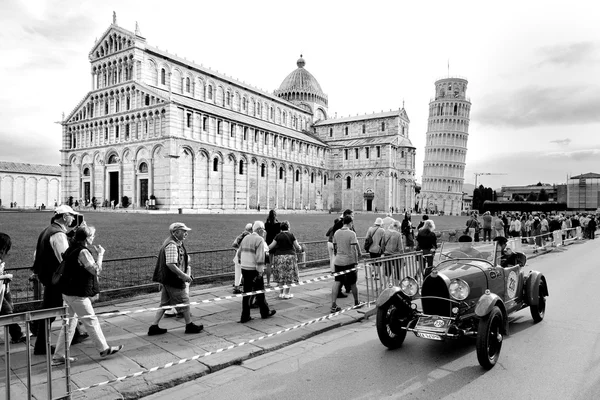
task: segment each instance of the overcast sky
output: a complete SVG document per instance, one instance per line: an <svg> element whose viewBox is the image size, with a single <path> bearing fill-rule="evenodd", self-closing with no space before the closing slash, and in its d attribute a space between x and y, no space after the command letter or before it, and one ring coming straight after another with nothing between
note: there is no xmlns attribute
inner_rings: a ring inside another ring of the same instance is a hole
<svg viewBox="0 0 600 400"><path fill-rule="evenodd" d="M117 12L117 24L134 32L136 20L147 43L191 60L272 93L294 68L301 52L306 60L306 69L314 75L329 98L329 113L339 117L400 108L403 103L411 121L409 137L417 149L416 175L421 179L429 102L434 93L434 80L448 76L448 59L450 75L465 77L469 82L467 93L472 103L465 183L474 183L474 172L502 173L507 175L481 176L477 182L492 187L538 183L565 183L567 175L600 171L600 4L594 1L413 1L194 1L4 1L0 1L0 160L49 164L60 163L61 126L54 123L73 110L91 88L89 51L111 23L113 10Z"/></svg>

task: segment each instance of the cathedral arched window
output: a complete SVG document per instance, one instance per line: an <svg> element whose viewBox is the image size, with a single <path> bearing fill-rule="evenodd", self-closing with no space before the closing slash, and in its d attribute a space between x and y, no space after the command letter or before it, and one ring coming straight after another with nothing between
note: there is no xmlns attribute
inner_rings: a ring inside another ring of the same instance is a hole
<svg viewBox="0 0 600 400"><path fill-rule="evenodd" d="M346 187L347 189L351 189L351 181L352 181L351 177L347 177L346 180Z"/></svg>
<svg viewBox="0 0 600 400"><path fill-rule="evenodd" d="M280 180L283 179L284 173L283 167L280 167L279 172L279 178Z"/></svg>
<svg viewBox="0 0 600 400"><path fill-rule="evenodd" d="M231 93L228 91L227 90L226 97L226 105L229 106L231 105Z"/></svg>
<svg viewBox="0 0 600 400"><path fill-rule="evenodd" d="M213 170L214 172L218 172L218 165L219 161L218 158L214 158L213 163Z"/></svg>
<svg viewBox="0 0 600 400"><path fill-rule="evenodd" d="M244 173L244 167L243 160L240 160L239 163L239 175L243 175Z"/></svg>
<svg viewBox="0 0 600 400"><path fill-rule="evenodd" d="M87 176L86 177L90 176L90 170L89 168L85 168L83 172L83 176Z"/></svg>
<svg viewBox="0 0 600 400"><path fill-rule="evenodd" d="M329 131L329 136L332 137L333 137L333 128L330 128Z"/></svg>
<svg viewBox="0 0 600 400"><path fill-rule="evenodd" d="M265 164L261 164L261 177L265 177Z"/></svg>
<svg viewBox="0 0 600 400"><path fill-rule="evenodd" d="M297 183L299 180L300 175L300 171L298 170L296 170L296 174L295 174L296 176L295 179Z"/></svg>
<svg viewBox="0 0 600 400"><path fill-rule="evenodd" d="M166 84L166 72L164 68L162 68L161 71L161 84L164 85Z"/></svg>
<svg viewBox="0 0 600 400"><path fill-rule="evenodd" d="M120 110L120 101L117 99L115 102L115 112L119 112Z"/></svg>
<svg viewBox="0 0 600 400"><path fill-rule="evenodd" d="M186 79L185 88L186 86L186 92L189 93L190 93L191 89L190 90L191 86L190 79L188 76Z"/></svg>
<svg viewBox="0 0 600 400"><path fill-rule="evenodd" d="M208 99L212 100L213 98L213 90L212 85L209 85L207 91L208 92L207 95Z"/></svg>
<svg viewBox="0 0 600 400"><path fill-rule="evenodd" d="M327 175L324 175L323 178L323 184L324 186L327 185Z"/></svg>
<svg viewBox="0 0 600 400"><path fill-rule="evenodd" d="M311 173L311 183L314 183L314 173Z"/></svg>
<svg viewBox="0 0 600 400"><path fill-rule="evenodd" d="M140 164L138 169L139 171L139 173L148 173L148 167L147 163L143 162L141 163Z"/></svg>
<svg viewBox="0 0 600 400"><path fill-rule="evenodd" d="M117 156L114 154L113 154L109 157L108 162L108 164L117 164L118 162Z"/></svg>

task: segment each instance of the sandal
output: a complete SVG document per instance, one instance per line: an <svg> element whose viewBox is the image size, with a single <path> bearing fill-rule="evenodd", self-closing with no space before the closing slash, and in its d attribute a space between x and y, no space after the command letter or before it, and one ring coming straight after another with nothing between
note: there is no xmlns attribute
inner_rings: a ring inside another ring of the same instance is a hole
<svg viewBox="0 0 600 400"><path fill-rule="evenodd" d="M331 307L330 311L331 313L335 313L341 311L341 308L338 306L335 306Z"/></svg>
<svg viewBox="0 0 600 400"><path fill-rule="evenodd" d="M122 345L118 345L120 346L110 346L108 349L101 352L100 351L100 356L102 357L106 357L110 355L114 354L121 350L124 346Z"/></svg>

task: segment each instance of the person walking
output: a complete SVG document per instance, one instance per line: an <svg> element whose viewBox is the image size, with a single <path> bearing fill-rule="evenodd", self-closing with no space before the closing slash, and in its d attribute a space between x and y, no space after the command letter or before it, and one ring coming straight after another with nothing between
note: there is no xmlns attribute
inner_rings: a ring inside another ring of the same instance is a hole
<svg viewBox="0 0 600 400"><path fill-rule="evenodd" d="M328 231L329 235L328 242L328 247L330 259L330 263L331 273L335 272L335 258L333 242L333 237L336 231L343 227L343 219L347 214L353 218L354 214L351 209L346 209L340 217L335 219L333 227ZM345 283L341 285L338 294L337 298L346 298L351 291L351 286ZM349 229L355 232L353 224L351 224ZM343 294L342 287L344 287L346 293Z"/></svg>
<svg viewBox="0 0 600 400"><path fill-rule="evenodd" d="M466 222L466 227L465 234L468 234L474 240L472 241L478 242L479 240L479 236L480 224L477 218L477 213L473 212L470 219Z"/></svg>
<svg viewBox="0 0 600 400"><path fill-rule="evenodd" d="M588 233L588 237L593 240L595 239L595 233L597 228L597 224L595 216L591 215L589 215L589 221L587 225Z"/></svg>
<svg viewBox="0 0 600 400"><path fill-rule="evenodd" d="M383 240L384 256L389 256L397 254L401 254L403 251L401 228L401 223L398 221L394 221L387 231L385 231Z"/></svg>
<svg viewBox="0 0 600 400"><path fill-rule="evenodd" d="M12 246L12 242L10 236L4 233L0 233L0 311L0 315L8 315L13 313L13 303L9 284L14 276L6 272L5 260ZM16 322L8 326L8 329L12 344L22 343L26 341L27 339L21 328Z"/></svg>
<svg viewBox="0 0 600 400"><path fill-rule="evenodd" d="M295 282L299 282L299 275L296 252L301 252L302 248L295 237L293 233L289 232L290 226L289 220L281 222L281 232L277 234L269 246L269 252L272 258L272 268L273 278L280 285L290 285ZM279 299L289 299L293 297L293 294L290 294L290 287L280 289Z"/></svg>
<svg viewBox="0 0 600 400"><path fill-rule="evenodd" d="M271 243L275 237L281 230L280 222L277 219L277 214L275 210L271 209L269 213L268 217L264 225L266 235L265 240L268 247ZM266 274L267 286L270 286L271 270L271 265L270 254L267 254L265 261L265 270Z"/></svg>
<svg viewBox="0 0 600 400"><path fill-rule="evenodd" d="M335 233L333 239L335 259L335 272L341 272L356 267L361 254L361 252L355 232L350 229L353 219L351 215L346 215L343 219L343 227ZM357 280L357 271L353 271L348 273L336 276L332 288L331 296L332 300L331 313L339 312L341 308L337 306L336 301L340 289L344 281L350 285L354 300L354 305L359 306L358 291L356 284Z"/></svg>
<svg viewBox="0 0 600 400"><path fill-rule="evenodd" d="M165 240L160 248L156 265L153 276L153 281L161 284L161 296L160 307L169 306L173 306L179 304L189 304L189 298L186 288L186 283L191 283L193 279L188 268L189 258L183 242L187 239L188 233L191 229L181 222L176 222L169 225L170 236ZM185 320L185 334L191 334L200 333L203 329L203 325L197 325L192 322L189 305L177 308L182 313ZM167 329L159 327L159 323L163 316L166 310L162 308L156 312L155 317L148 331L148 336L158 335L166 333Z"/></svg>
<svg viewBox="0 0 600 400"><path fill-rule="evenodd" d="M78 317L83 317L82 322L93 341L101 357L106 357L116 353L122 349L124 345L114 346L108 345L102 331L92 305L92 298L98 297L99 291L98 275L102 272L102 263L105 250L102 246L93 246L96 230L91 226L79 226L75 232L74 240L64 254L65 266L64 278L69 283L61 289L63 299L68 307L67 312L69 320L67 327L67 343L70 343L74 335L78 322ZM60 329L55 352L52 359L52 365L64 364L66 360L65 329ZM78 360L74 357L70 357L68 361L73 362Z"/></svg>
<svg viewBox="0 0 600 400"><path fill-rule="evenodd" d="M504 237L505 232L503 219L499 214L495 219L493 225L494 223L494 238L497 237Z"/></svg>
<svg viewBox="0 0 600 400"><path fill-rule="evenodd" d="M64 205L56 206L50 225L44 229L38 238L34 256L33 273L43 285L43 297L41 309L55 308L63 306L62 292L52 284L52 277L62 260L62 254L68 249L69 245L67 233L72 230L76 217L79 213L74 211L70 206ZM45 324L40 321L37 325L37 335L34 347L34 355L46 355L46 329ZM90 337L86 334L81 334L77 327L71 344L77 344ZM48 323L51 325L55 318L51 318Z"/></svg>
<svg viewBox="0 0 600 400"><path fill-rule="evenodd" d="M434 232L435 230L435 223L431 220L426 220L422 229L418 233L416 239L418 245L418 249L422 251L423 256L425 259L427 266L424 272L424 277L427 277L431 271L433 267L433 260L437 246L437 238Z"/></svg>
<svg viewBox="0 0 600 400"><path fill-rule="evenodd" d="M243 281L243 292L264 291L264 284L263 273L265 266L265 242L263 237L265 236L265 224L261 221L255 221L252 228L253 232L242 240L238 253L238 262L241 266ZM260 310L261 317L264 319L272 317L277 312L270 309L263 292L254 296L257 304ZM253 319L250 314L250 296L244 296L242 300L242 311L240 323L245 323Z"/></svg>

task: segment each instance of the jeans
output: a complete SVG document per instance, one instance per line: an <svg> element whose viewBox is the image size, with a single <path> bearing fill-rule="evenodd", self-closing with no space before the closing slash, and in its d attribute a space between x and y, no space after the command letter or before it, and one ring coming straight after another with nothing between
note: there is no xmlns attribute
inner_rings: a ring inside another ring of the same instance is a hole
<svg viewBox="0 0 600 400"><path fill-rule="evenodd" d="M261 290L264 290L264 278L255 270L242 269L243 285L243 289L244 293ZM261 315L264 317L269 315L270 310L265 298L265 294L261 293L254 296L259 307ZM250 318L250 296L244 296L242 300L242 312L241 319L246 320Z"/></svg>
<svg viewBox="0 0 600 400"><path fill-rule="evenodd" d="M63 299L69 307L67 311L69 318L67 332L68 343L70 343L74 335L78 320L78 316L93 315L95 316L82 319L82 323L86 328L89 335L95 344L98 351L101 352L109 348L100 326L98 319L95 315L90 298L88 297L83 297L63 295ZM61 329L58 338L55 353L55 357L65 357L65 338L64 329Z"/></svg>
<svg viewBox="0 0 600 400"><path fill-rule="evenodd" d="M483 240L484 242L488 240L490 241L492 240L491 235L491 228L483 228Z"/></svg>

